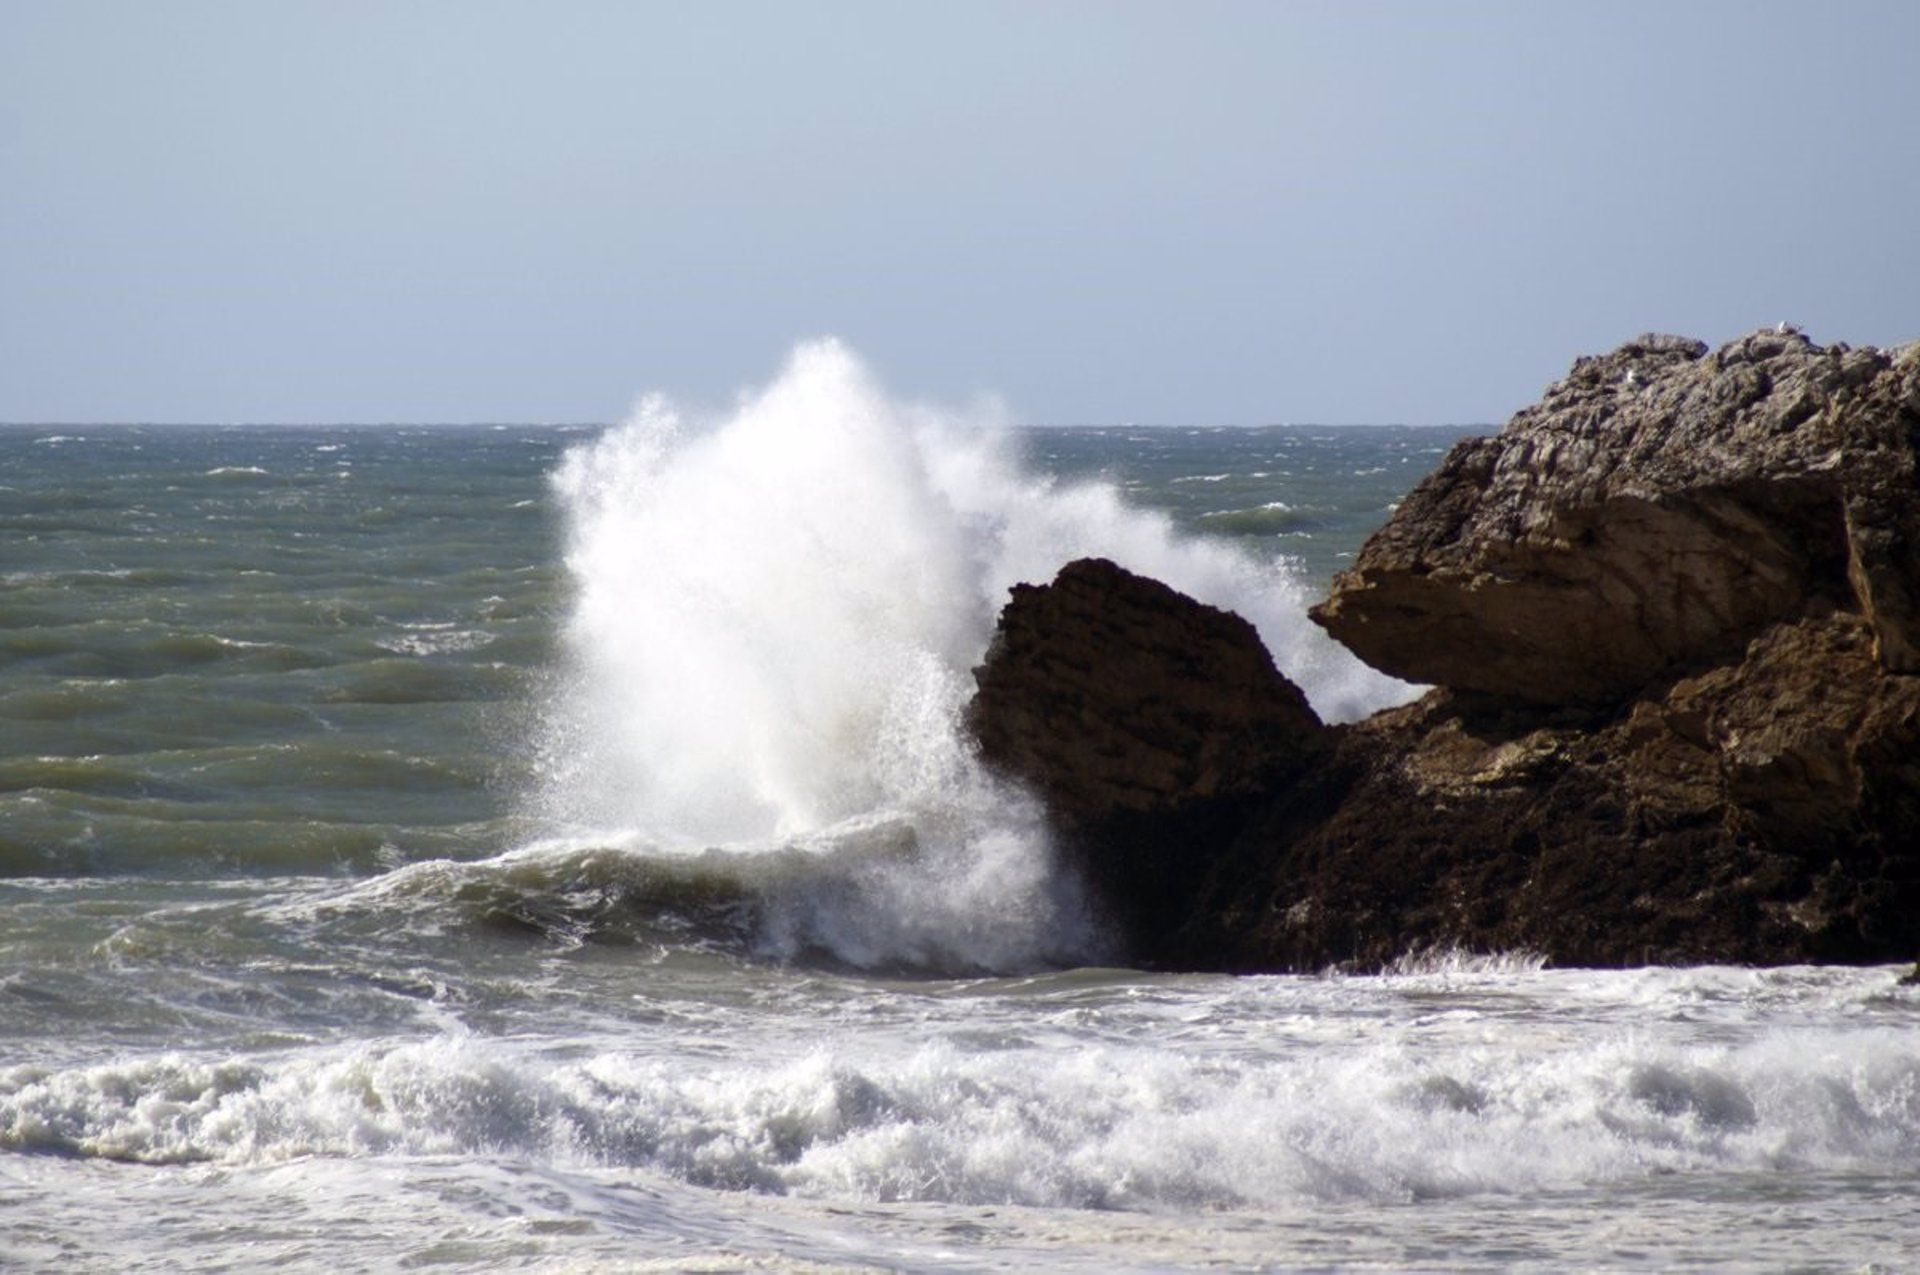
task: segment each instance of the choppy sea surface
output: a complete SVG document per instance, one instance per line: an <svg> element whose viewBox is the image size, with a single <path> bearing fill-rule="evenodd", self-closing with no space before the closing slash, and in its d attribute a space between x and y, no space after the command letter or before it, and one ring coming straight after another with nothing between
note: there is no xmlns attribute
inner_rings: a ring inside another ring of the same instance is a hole
<svg viewBox="0 0 1920 1275"><path fill-rule="evenodd" d="M1107 932L1054 860L1033 801L976 766L955 725L1005 589L1097 552L1248 616L1326 716L1349 719L1414 693L1351 662L1303 619L1328 577L1462 431L1377 427L1019 429L890 398L843 348L806 346L768 387L715 414L648 399L620 427L0 427L0 1268L29 1270L482 1269L1909 1269L1920 1263L1920 994L1894 969L1555 971L1521 953L1431 954L1384 976L1185 977L1116 968Z"/></svg>

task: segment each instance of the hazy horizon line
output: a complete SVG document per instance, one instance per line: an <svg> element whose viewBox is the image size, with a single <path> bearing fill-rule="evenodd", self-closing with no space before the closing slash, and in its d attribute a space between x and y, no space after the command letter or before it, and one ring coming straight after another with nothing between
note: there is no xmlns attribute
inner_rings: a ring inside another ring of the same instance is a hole
<svg viewBox="0 0 1920 1275"><path fill-rule="evenodd" d="M80 421L0 420L0 429L74 429L191 428L214 429L536 429L565 430L616 428L620 422L590 421L459 421L437 420L386 421L317 420L149 421L136 420ZM1368 421L1179 422L1022 422L1006 427L1014 429L1100 429L1310 429L1389 428L1451 430L1489 428L1498 423L1489 421L1428 422Z"/></svg>

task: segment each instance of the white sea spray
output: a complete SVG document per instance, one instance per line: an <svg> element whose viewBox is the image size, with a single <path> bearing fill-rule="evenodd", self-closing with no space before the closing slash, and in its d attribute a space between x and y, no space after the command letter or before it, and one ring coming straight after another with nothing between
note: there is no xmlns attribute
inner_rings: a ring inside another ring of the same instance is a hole
<svg viewBox="0 0 1920 1275"><path fill-rule="evenodd" d="M713 419L694 419L658 396L644 400L628 423L568 455L554 482L567 522L573 609L566 626L567 677L550 718L540 812L562 835L682 853L718 846L759 847L897 820L918 860L886 871L831 926L802 922L807 938L862 966L928 957L1000 970L1097 950L1065 882L1053 870L1033 803L980 770L958 724L1006 590L1019 581L1042 582L1073 557L1101 555L1252 619L1278 659L1330 717L1349 718L1407 692L1341 653L1305 621L1303 588L1288 567L1223 542L1180 536L1166 516L1130 507L1110 482L1065 483L1025 472L994 413L949 411L892 400L842 344L823 340L799 347L776 382Z"/></svg>

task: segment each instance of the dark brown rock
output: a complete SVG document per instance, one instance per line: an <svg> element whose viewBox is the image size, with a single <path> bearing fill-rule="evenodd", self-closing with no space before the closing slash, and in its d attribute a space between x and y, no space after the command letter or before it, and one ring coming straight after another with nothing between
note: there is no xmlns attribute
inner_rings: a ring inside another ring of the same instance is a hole
<svg viewBox="0 0 1920 1275"><path fill-rule="evenodd" d="M1713 351L1681 338L1646 336L1602 358L1586 358L1496 436L1462 442L1370 541L1312 616L1365 660L1398 677L1539 704L1612 704L1677 671L1732 656L1774 622L1852 609L1869 617L1884 668L1920 669L1920 488L1914 483L1920 440L1920 345L1896 352L1816 346L1797 333L1764 332Z"/></svg>
<svg viewBox="0 0 1920 1275"><path fill-rule="evenodd" d="M1130 929L1165 927L1206 874L1205 854L1225 844L1252 801L1261 800L1323 753L1325 729L1297 687L1279 673L1253 627L1238 615L1202 605L1166 586L1098 558L1069 563L1049 585L1014 587L985 661L975 672L978 689L967 722L986 761L1026 781L1045 800L1069 852L1079 858L1097 890Z"/></svg>
<svg viewBox="0 0 1920 1275"><path fill-rule="evenodd" d="M1599 723L1506 711L1447 690L1344 730L1332 760L1277 797L1219 859L1182 932L1156 953L1171 965L1252 969L1374 968L1423 947L1536 952L1561 965L1715 961L1759 962L1909 960L1920 942L1920 679L1887 676L1874 661L1870 629L1854 615L1777 626L1754 641L1740 661L1676 683Z"/></svg>
<svg viewBox="0 0 1920 1275"><path fill-rule="evenodd" d="M1033 783L1057 817L1069 823L1103 820L1113 815L1165 812L1212 801L1264 794L1316 755L1324 728L1299 689L1278 672L1252 625L1235 614L1197 603L1160 582L1133 574L1101 558L1070 562L1048 586L1015 585L984 663L975 671L978 693L969 710L969 725L986 760Z"/></svg>

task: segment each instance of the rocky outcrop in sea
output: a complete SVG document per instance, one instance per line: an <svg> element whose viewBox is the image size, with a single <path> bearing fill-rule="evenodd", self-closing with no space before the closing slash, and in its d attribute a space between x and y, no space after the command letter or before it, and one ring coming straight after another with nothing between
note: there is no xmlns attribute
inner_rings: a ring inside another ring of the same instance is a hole
<svg viewBox="0 0 1920 1275"><path fill-rule="evenodd" d="M1101 561L1071 563L1052 585L1017 588L983 667L969 720L986 760L1031 784L1047 802L1063 842L1146 964L1204 970L1373 969L1418 950L1534 951L1561 965L1911 960L1920 949L1920 344L1893 350L1821 346L1792 331L1754 333L1714 351L1680 337L1646 336L1575 367L1497 435L1464 441L1408 496L1312 616L1375 668L1434 687L1418 702L1345 727L1321 725L1242 621Z"/></svg>

